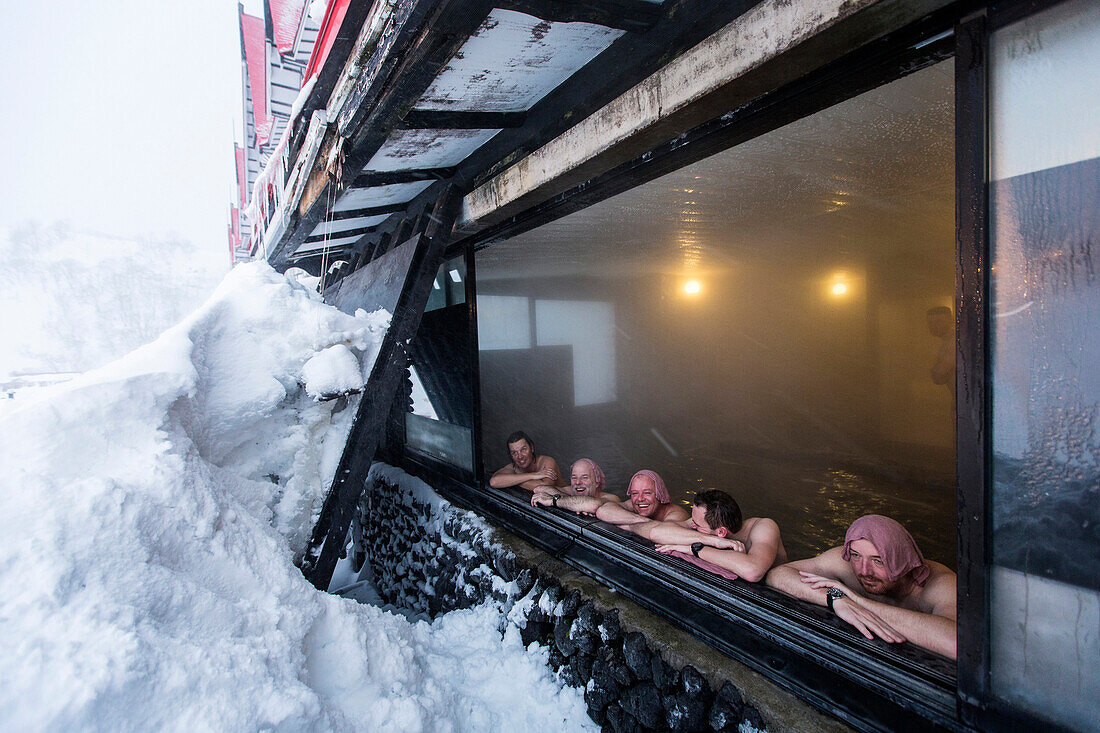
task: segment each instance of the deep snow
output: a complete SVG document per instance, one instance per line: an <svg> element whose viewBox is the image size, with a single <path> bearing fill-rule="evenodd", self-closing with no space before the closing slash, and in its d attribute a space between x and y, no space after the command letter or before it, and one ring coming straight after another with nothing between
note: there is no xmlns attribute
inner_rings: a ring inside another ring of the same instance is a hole
<svg viewBox="0 0 1100 733"><path fill-rule="evenodd" d="M343 400L316 402L312 396L361 387L389 318L385 313L346 315L322 303L306 278L281 276L260 262L233 269L209 300L185 321L123 359L26 399L0 419L0 729L375 730L446 731L594 729L579 691L562 687L546 666L546 649L523 648L514 627L500 635L501 610L490 604L421 623L313 589L294 566L337 462L355 405L334 413Z"/></svg>

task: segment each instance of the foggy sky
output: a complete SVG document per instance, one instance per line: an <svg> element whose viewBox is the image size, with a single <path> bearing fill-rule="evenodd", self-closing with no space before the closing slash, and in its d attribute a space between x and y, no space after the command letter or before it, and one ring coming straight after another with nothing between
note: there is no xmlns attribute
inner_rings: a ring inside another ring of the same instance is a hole
<svg viewBox="0 0 1100 733"><path fill-rule="evenodd" d="M66 219L73 227L120 236L159 239L172 236L193 242L203 252L228 257L225 231L228 205L234 184L232 145L234 134L240 139L240 51L235 0L191 0L184 2L129 0L41 3L0 0L7 33L0 49L0 136L3 140L0 162L7 178L0 199L0 234L31 219L43 223Z"/></svg>

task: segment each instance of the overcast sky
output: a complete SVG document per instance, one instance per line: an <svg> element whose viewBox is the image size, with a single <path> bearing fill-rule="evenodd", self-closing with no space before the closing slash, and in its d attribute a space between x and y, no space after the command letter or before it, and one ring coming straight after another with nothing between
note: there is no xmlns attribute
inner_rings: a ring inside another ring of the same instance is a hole
<svg viewBox="0 0 1100 733"><path fill-rule="evenodd" d="M160 239L170 235L190 240L204 251L225 253L228 265L226 234L227 209L234 183L232 145L235 133L240 138L240 55L236 0L98 0L62 0L54 2L0 0L6 33L0 48L0 141L0 156L6 181L0 196L0 232L29 220L45 223L66 219L75 227L121 236Z"/></svg>

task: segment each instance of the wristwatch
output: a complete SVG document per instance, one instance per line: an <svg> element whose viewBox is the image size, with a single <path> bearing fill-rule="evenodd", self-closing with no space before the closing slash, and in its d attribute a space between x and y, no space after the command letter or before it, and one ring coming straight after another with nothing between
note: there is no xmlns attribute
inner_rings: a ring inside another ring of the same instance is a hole
<svg viewBox="0 0 1100 733"><path fill-rule="evenodd" d="M826 594L827 604L830 611L835 613L834 604L835 600L837 599L846 597L844 592L837 588L831 587L827 589Z"/></svg>
<svg viewBox="0 0 1100 733"><path fill-rule="evenodd" d="M703 542L695 542L690 545L690 549L693 555L699 560L699 554L705 546Z"/></svg>
<svg viewBox="0 0 1100 733"><path fill-rule="evenodd" d="M554 508L558 508L558 501L560 497L560 495L554 494L556 495L552 495L552 505Z"/></svg>

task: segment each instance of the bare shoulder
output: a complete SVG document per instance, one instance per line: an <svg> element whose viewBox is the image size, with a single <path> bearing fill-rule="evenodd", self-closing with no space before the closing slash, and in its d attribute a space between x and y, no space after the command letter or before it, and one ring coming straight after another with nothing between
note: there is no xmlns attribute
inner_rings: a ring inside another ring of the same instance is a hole
<svg viewBox="0 0 1100 733"><path fill-rule="evenodd" d="M755 517L747 520L750 525L747 536L752 542L772 540L778 540L780 535L778 524L772 519L764 517Z"/></svg>
<svg viewBox="0 0 1100 733"><path fill-rule="evenodd" d="M545 454L539 456L536 463L536 467L541 470L550 469L558 470L558 465L554 458Z"/></svg>
<svg viewBox="0 0 1100 733"><path fill-rule="evenodd" d="M612 493L606 492L599 492L596 498L606 501L618 503L622 503L622 499L618 496Z"/></svg>
<svg viewBox="0 0 1100 733"><path fill-rule="evenodd" d="M927 561L931 574L923 587L921 595L921 610L938 615L954 618L957 616L957 574L939 562Z"/></svg>
<svg viewBox="0 0 1100 733"><path fill-rule="evenodd" d="M683 521L689 519L690 516L682 506L674 504L670 504L663 508L658 518L663 521Z"/></svg>

